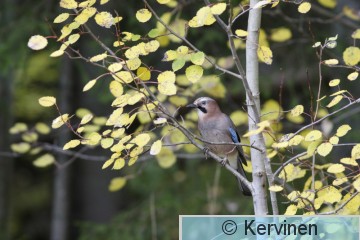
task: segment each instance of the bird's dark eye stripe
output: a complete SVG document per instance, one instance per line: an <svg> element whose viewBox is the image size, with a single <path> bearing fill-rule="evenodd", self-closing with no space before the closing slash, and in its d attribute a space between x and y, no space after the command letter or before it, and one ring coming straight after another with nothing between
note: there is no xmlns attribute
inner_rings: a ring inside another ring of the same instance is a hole
<svg viewBox="0 0 360 240"><path fill-rule="evenodd" d="M203 113L207 113L207 112L206 108L199 106L198 105L198 109L200 109Z"/></svg>

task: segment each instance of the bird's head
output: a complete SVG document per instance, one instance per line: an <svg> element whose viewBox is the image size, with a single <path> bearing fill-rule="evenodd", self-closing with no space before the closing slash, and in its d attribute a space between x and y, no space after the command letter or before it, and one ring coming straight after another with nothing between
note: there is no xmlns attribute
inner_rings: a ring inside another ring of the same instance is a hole
<svg viewBox="0 0 360 240"><path fill-rule="evenodd" d="M191 108L197 108L198 115L200 116L207 115L205 116L210 116L215 113L220 112L221 112L219 107L217 103L214 99L207 97L201 97L197 99L196 99L193 103L186 106L186 107Z"/></svg>

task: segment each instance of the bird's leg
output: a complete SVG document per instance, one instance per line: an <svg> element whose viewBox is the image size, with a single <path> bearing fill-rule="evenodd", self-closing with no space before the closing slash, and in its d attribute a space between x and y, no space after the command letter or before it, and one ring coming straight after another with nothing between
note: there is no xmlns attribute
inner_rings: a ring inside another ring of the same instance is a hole
<svg viewBox="0 0 360 240"><path fill-rule="evenodd" d="M208 158L208 154L210 150L208 147L204 147L203 150L205 157L206 160Z"/></svg>
<svg viewBox="0 0 360 240"><path fill-rule="evenodd" d="M227 156L226 156L221 160L220 164L221 164L224 168L226 164L229 163Z"/></svg>

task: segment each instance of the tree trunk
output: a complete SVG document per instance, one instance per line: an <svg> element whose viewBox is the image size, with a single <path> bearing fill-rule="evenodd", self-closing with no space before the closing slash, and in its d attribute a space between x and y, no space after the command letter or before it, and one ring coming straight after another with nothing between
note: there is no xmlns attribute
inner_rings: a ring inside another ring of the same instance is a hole
<svg viewBox="0 0 360 240"><path fill-rule="evenodd" d="M69 195L70 171L71 166L70 165L64 168L59 168L55 169L54 177L53 198L52 211L51 234L51 240L66 240L68 235L69 219L69 207L70 199ZM60 109L62 113L67 113L71 112L71 104L72 82L71 60L67 58L63 58L61 69L59 94L58 98L59 100L58 104ZM62 146L70 140L70 133L67 129L60 132L57 139L57 145ZM66 155L58 154L56 159L60 164L65 162L67 159Z"/></svg>
<svg viewBox="0 0 360 240"><path fill-rule="evenodd" d="M253 9L249 11L248 28L248 34L246 44L246 76L251 91L253 95L254 103L251 100L247 94L247 101L248 105L255 105L255 107L248 107L249 123L249 131L253 130L258 128L257 124L260 118L260 102L259 79L259 66L257 54L259 36L259 32L261 20L261 9ZM251 157L253 173L253 187L255 191L253 198L255 215L264 215L268 214L267 198L266 193L266 181L265 166L266 152L261 152L251 147ZM261 134L250 136L250 143L259 148L265 150L266 148L264 140ZM250 6L253 7L260 0L250 0Z"/></svg>

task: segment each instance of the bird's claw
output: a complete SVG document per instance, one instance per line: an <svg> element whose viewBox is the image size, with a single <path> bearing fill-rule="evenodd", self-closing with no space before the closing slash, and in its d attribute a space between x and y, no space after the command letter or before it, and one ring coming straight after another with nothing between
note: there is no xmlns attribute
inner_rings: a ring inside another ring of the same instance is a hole
<svg viewBox="0 0 360 240"><path fill-rule="evenodd" d="M208 158L208 154L210 150L208 147L204 147L203 150L204 151L205 159L207 159Z"/></svg>
<svg viewBox="0 0 360 240"><path fill-rule="evenodd" d="M224 168L226 164L230 162L228 161L227 157L224 157L221 161L220 163Z"/></svg>

